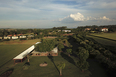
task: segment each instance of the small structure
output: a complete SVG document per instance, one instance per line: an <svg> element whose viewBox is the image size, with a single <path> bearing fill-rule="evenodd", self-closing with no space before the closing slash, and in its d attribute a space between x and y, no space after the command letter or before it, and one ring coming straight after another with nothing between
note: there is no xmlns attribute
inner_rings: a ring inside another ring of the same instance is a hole
<svg viewBox="0 0 116 77"><path fill-rule="evenodd" d="M62 30L62 32L71 32L71 30Z"/></svg>
<svg viewBox="0 0 116 77"><path fill-rule="evenodd" d="M12 36L12 39L18 39L18 36Z"/></svg>
<svg viewBox="0 0 116 77"><path fill-rule="evenodd" d="M9 37L4 37L4 39L10 39L12 37L7 36Z"/></svg>
<svg viewBox="0 0 116 77"><path fill-rule="evenodd" d="M107 32L108 30L108 28L102 28L101 31Z"/></svg>
<svg viewBox="0 0 116 77"><path fill-rule="evenodd" d="M3 38L1 37L0 37L1 40Z"/></svg>
<svg viewBox="0 0 116 77"><path fill-rule="evenodd" d="M26 36L21 36L18 38L26 38Z"/></svg>
<svg viewBox="0 0 116 77"><path fill-rule="evenodd" d="M56 47L50 52L42 52L34 51L32 52L32 56L58 56L58 48Z"/></svg>
<svg viewBox="0 0 116 77"><path fill-rule="evenodd" d="M91 28L85 28L85 31L87 31L91 30Z"/></svg>
<svg viewBox="0 0 116 77"><path fill-rule="evenodd" d="M20 54L14 58L13 57L14 63L16 63L23 62L26 58L26 56L34 50L35 46L33 44L32 46Z"/></svg>
<svg viewBox="0 0 116 77"><path fill-rule="evenodd" d="M58 30L58 32L61 32L61 30Z"/></svg>

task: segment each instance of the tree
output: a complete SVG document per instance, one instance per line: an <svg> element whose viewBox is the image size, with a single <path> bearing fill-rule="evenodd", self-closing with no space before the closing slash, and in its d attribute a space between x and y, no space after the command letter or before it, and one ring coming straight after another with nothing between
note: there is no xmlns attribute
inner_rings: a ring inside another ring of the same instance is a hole
<svg viewBox="0 0 116 77"><path fill-rule="evenodd" d="M61 63L57 65L58 70L59 68L60 76L62 76L62 69L66 68L65 67L65 63Z"/></svg>
<svg viewBox="0 0 116 77"><path fill-rule="evenodd" d="M86 61L83 61L79 60L78 62L77 60L77 65L82 71L83 72L88 69L89 65L90 64Z"/></svg>
<svg viewBox="0 0 116 77"><path fill-rule="evenodd" d="M78 60L77 65L82 71L83 73L85 69L86 70L87 70L89 66L88 62L85 60L89 57L89 53L88 50L87 50L82 47L78 47L77 55L79 58L79 62Z"/></svg>
<svg viewBox="0 0 116 77"><path fill-rule="evenodd" d="M30 54L27 55L28 62L30 62Z"/></svg>
<svg viewBox="0 0 116 77"><path fill-rule="evenodd" d="M70 57L70 54L72 54L72 49L70 48L68 49L66 49L66 50Z"/></svg>
<svg viewBox="0 0 116 77"><path fill-rule="evenodd" d="M62 50L64 47L65 46L61 43L59 43L58 46L59 51L63 51Z"/></svg>
<svg viewBox="0 0 116 77"><path fill-rule="evenodd" d="M53 40L42 40L42 43L40 43L35 46L35 50L40 52L44 52L48 51L49 52L54 48L56 44L56 40L55 39Z"/></svg>
<svg viewBox="0 0 116 77"><path fill-rule="evenodd" d="M78 56L80 60L85 60L89 57L89 53L88 50L84 49L83 47L79 47L78 49L77 56Z"/></svg>

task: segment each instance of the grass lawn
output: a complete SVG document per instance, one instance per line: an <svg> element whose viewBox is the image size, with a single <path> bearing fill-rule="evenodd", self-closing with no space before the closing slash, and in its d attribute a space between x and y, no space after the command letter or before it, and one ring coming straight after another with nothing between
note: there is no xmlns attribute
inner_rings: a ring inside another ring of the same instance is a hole
<svg viewBox="0 0 116 77"><path fill-rule="evenodd" d="M30 65L27 70L23 70L23 68L24 64L28 61L24 60L26 61L22 63L20 63L16 65L11 69L13 69L13 73L9 76L12 77L59 77L59 72L55 66L56 65L61 62L64 62L65 63L65 67L62 72L63 73L62 77L107 77L107 76L103 68L101 68L101 66L96 62L92 60L94 59L88 59L89 64L91 65L89 69L90 70L84 71L86 72L81 72L80 69L70 62L68 61L60 55L59 56L53 57L54 64L48 57L41 57L43 56L39 57L31 57L30 61ZM41 67L38 65L45 62L47 62L48 66L44 67Z"/></svg>
<svg viewBox="0 0 116 77"><path fill-rule="evenodd" d="M28 40L22 41L14 40L13 42L13 40L6 42L7 41L1 42L0 43L0 73L1 73L5 70L13 66L13 60L12 59L19 54L28 48L32 45L41 40L36 39L34 40Z"/></svg>
<svg viewBox="0 0 116 77"><path fill-rule="evenodd" d="M89 77L91 73L88 71L87 71L83 73L78 69L80 68L78 68L74 65L71 63L70 63L66 60L60 56L56 56L58 57L53 57L54 63L47 57L32 57L30 60L30 65L28 69L27 70L23 70L23 66L26 61L24 63L16 64L18 65L14 66L14 70L11 76L9 77L59 77L59 72L55 66L56 65L61 62L64 62L66 65L62 72L63 72L63 73L62 77ZM48 64L49 65L45 67L41 67L38 65L44 62L47 62Z"/></svg>
<svg viewBox="0 0 116 77"><path fill-rule="evenodd" d="M94 34L90 34L92 35L102 37L110 39L116 40L116 33L99 33L101 34L96 33Z"/></svg>
<svg viewBox="0 0 116 77"><path fill-rule="evenodd" d="M9 45L16 44L28 44L32 45L41 40L39 39L35 39L31 40L21 40L23 41L17 40L13 40L0 42L0 45L4 45L11 44Z"/></svg>

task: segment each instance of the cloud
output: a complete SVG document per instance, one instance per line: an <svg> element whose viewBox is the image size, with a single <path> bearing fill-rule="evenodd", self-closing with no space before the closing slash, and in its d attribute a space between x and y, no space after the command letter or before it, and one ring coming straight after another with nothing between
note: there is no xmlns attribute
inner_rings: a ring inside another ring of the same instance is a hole
<svg viewBox="0 0 116 77"><path fill-rule="evenodd" d="M70 16L73 20L74 18L74 21L84 21L85 19L85 18L82 14L78 12L77 14L70 14Z"/></svg>
<svg viewBox="0 0 116 77"><path fill-rule="evenodd" d="M74 14L70 14L69 16L62 18L59 19L59 21L62 21L68 19L66 20L70 19L73 19L75 21L84 21L85 19L85 18L82 14L78 12L79 13Z"/></svg>
<svg viewBox="0 0 116 77"><path fill-rule="evenodd" d="M60 18L59 21L64 21L65 20L66 21L67 20L67 22L71 22L72 21L73 23L74 21L76 22L76 21L91 21L91 20L97 20L97 21L104 20L105 21L107 20L107 21L110 21L112 19L108 18L106 16L103 16L103 17L91 17L91 16L87 16L86 18L84 15L78 12L78 13L75 14L71 14L68 16L63 18ZM70 20L71 20L71 21ZM73 21L72 20L73 20Z"/></svg>
<svg viewBox="0 0 116 77"><path fill-rule="evenodd" d="M99 18L102 20L111 20L105 16Z"/></svg>

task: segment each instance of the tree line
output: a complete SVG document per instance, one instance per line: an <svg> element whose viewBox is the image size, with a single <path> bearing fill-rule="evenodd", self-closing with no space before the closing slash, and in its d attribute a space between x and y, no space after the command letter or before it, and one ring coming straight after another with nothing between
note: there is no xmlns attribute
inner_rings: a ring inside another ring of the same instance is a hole
<svg viewBox="0 0 116 77"><path fill-rule="evenodd" d="M103 25L101 26L94 25L90 26L81 26L77 27L78 32L79 31L83 31L87 28L91 28L91 31L98 31L102 28L108 28L108 32L115 32L116 30L116 25Z"/></svg>
<svg viewBox="0 0 116 77"><path fill-rule="evenodd" d="M88 54L88 53L85 52L85 51L88 51L89 53L89 58L90 57L95 58L104 68L104 70L105 68L109 75L110 75L114 77L115 76L116 66L116 62L115 64L116 60L116 53L108 49L103 45L95 41L94 39L90 38L87 37L82 35L77 34L73 36L73 37L78 44L79 44L79 48L78 48L79 50L81 46L81 49L84 49L82 50L84 54L84 52L86 53L86 54L85 58ZM88 66L87 62L86 65L85 63L86 67ZM82 60L79 61L81 61L80 63L81 65ZM77 53L76 51L75 53Z"/></svg>

